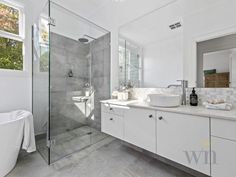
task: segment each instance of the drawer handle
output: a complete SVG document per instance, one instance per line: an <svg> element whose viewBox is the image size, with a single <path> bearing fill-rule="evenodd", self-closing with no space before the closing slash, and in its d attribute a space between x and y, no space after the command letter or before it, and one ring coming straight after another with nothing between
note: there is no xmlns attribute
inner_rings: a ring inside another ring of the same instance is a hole
<svg viewBox="0 0 236 177"><path fill-rule="evenodd" d="M160 115L159 120L163 120L163 117L161 116Z"/></svg>
<svg viewBox="0 0 236 177"><path fill-rule="evenodd" d="M149 118L153 118L153 115L149 115Z"/></svg>
<svg viewBox="0 0 236 177"><path fill-rule="evenodd" d="M110 118L111 122L113 119L114 118Z"/></svg>

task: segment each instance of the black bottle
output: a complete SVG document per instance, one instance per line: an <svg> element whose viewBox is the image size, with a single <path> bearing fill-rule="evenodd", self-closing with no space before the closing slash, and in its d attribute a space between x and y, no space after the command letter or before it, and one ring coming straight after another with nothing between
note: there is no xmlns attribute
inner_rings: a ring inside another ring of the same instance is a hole
<svg viewBox="0 0 236 177"><path fill-rule="evenodd" d="M190 105L193 106L198 106L198 95L197 95L195 90L193 87L192 94L190 96Z"/></svg>

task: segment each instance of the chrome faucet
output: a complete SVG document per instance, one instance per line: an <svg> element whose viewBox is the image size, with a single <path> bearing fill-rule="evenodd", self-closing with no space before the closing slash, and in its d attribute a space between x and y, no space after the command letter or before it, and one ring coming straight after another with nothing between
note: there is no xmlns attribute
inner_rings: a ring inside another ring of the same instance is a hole
<svg viewBox="0 0 236 177"><path fill-rule="evenodd" d="M182 83L179 85L175 85L173 84L168 86L168 88L175 87L181 87L182 91L182 105L187 105L186 89L187 87L188 89L188 81L186 80L176 80Z"/></svg>

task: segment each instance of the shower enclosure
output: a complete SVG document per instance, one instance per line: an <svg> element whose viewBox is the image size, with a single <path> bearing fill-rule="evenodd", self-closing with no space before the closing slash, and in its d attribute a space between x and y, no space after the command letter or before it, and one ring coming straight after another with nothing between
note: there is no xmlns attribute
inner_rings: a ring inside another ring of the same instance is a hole
<svg viewBox="0 0 236 177"><path fill-rule="evenodd" d="M58 160L75 152L83 150L92 145L105 140L107 136L101 132L100 100L110 98L110 33L106 30L53 2L49 1L33 26L33 51L33 111L35 123L35 128L37 136L37 149L45 160L50 164Z"/></svg>

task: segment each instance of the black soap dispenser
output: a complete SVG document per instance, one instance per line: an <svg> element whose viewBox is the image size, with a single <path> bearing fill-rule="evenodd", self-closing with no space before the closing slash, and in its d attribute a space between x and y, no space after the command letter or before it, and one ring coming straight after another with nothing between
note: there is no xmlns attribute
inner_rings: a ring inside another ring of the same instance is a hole
<svg viewBox="0 0 236 177"><path fill-rule="evenodd" d="M197 96L196 92L194 87L190 96L190 105L193 106L198 106L198 94Z"/></svg>

